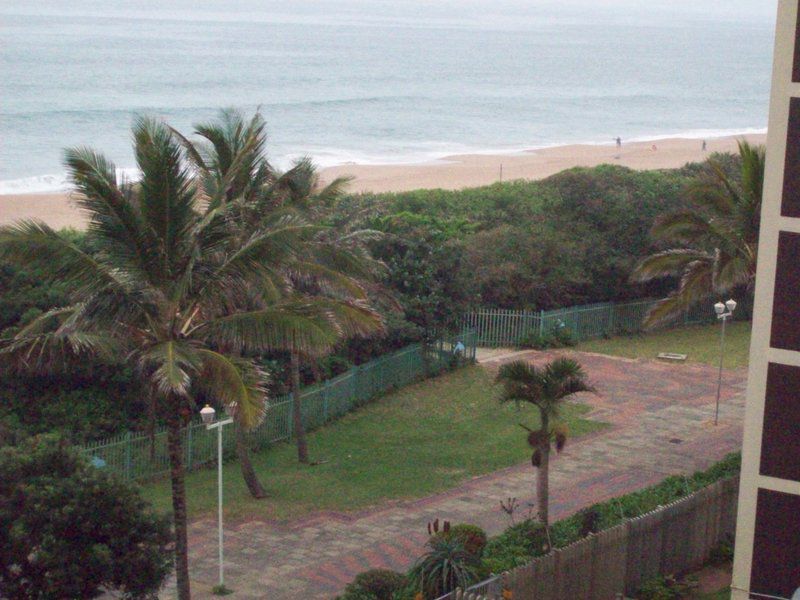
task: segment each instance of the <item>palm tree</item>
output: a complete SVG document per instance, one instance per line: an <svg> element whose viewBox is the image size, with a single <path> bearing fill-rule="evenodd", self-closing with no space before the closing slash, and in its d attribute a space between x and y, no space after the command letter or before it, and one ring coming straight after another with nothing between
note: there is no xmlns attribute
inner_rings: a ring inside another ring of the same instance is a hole
<svg viewBox="0 0 800 600"><path fill-rule="evenodd" d="M272 168L265 156L266 138L264 120L258 112L248 121L238 110L226 109L215 121L195 126L195 132L204 141L199 145L183 139L209 195L224 189L226 202L233 204L238 218L232 223L234 231L244 240L266 219L276 215L289 215L310 222L319 220L319 208L340 197L348 178L338 178L326 185L321 184L318 172L309 158L300 158L285 174ZM315 235L305 240L296 260L283 264L283 292L300 293L306 301L327 312L335 323L339 319L353 321L353 307L359 307L357 324L362 334L374 333L382 329L382 319L375 313L370 314L363 283L371 277L377 265L367 253L364 243L374 232L349 232L343 235L329 227L316 226ZM313 358L301 345L290 344L283 349L290 353L290 385L293 401L293 427L300 463L308 463L309 459L300 393L300 364L302 358ZM264 494L252 468L243 432L237 436L237 449L244 478L255 498ZM263 304L275 300L275 289L253 290ZM337 340L353 327L339 327L330 335ZM317 355L330 350L330 346L315 347Z"/></svg>
<svg viewBox="0 0 800 600"><path fill-rule="evenodd" d="M231 234L234 205L225 201L226 185L214 191L196 183L175 133L161 121L139 117L133 126L134 152L142 177L138 184L117 183L115 164L87 147L65 150L65 163L77 193L76 202L90 219L86 235L93 253L87 253L43 223L26 221L0 228L0 258L23 268L34 268L68 285L72 305L47 312L0 346L3 361L20 369L48 371L90 355L122 355L138 367L144 384L149 385L168 428L178 596L182 600L189 599L186 508L181 430L195 411L193 397L199 393L217 399L246 429L258 425L265 411L264 374L245 354L294 346L311 353L334 342L333 332L360 332L361 307L354 306L336 315L295 297L277 297L266 307L243 310L244 298L253 288L278 289L283 278L277 269L295 261L304 241L314 236L315 229L287 215L267 219L243 241Z"/></svg>
<svg viewBox="0 0 800 600"><path fill-rule="evenodd" d="M678 289L653 307L648 314L645 324L652 326L671 318L712 294L724 294L742 285L752 292L755 278L759 224L765 163L765 150L763 146L754 146L742 140L738 144L741 163L740 177L733 179L718 161L709 159L710 174L691 185L688 191L695 208L672 213L658 220L652 230L655 238L674 247L654 254L642 260L637 266L632 276L635 281L644 282L668 276L680 277Z"/></svg>
<svg viewBox="0 0 800 600"><path fill-rule="evenodd" d="M540 420L538 429L533 430L523 426L528 432L528 443L533 448L532 465L538 469L537 484L537 500L539 507L539 517L546 529L549 525L549 460L553 442L558 453L562 450L566 442L566 428L557 423L564 401L576 393L595 390L587 381L585 373L577 361L566 358L558 358L541 368L520 360L502 365L496 378L503 386L501 401L525 402L534 405L538 409Z"/></svg>

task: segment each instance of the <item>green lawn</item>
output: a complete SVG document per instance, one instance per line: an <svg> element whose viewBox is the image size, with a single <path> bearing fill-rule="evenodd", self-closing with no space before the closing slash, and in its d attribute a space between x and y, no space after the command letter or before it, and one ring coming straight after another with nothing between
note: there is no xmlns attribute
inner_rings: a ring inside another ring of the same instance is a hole
<svg viewBox="0 0 800 600"><path fill-rule="evenodd" d="M451 488L471 477L527 461L530 453L519 421L534 427L538 420L532 407L524 407L518 411L514 405L500 405L496 399L498 390L488 373L480 367L473 366L401 389L311 434L309 438L312 460L327 461L317 466L299 466L293 445L281 444L253 456L254 464L272 497L264 500L253 500L246 490L236 463L226 464L224 470L226 515L234 518L243 516L285 519L320 510L354 510L390 499L416 498ZM207 469L187 475L188 510L191 517L216 509L216 469ZM573 437L600 429L602 424L580 418L589 410L586 406L575 404L567 407L564 416ZM162 511L170 509L170 488L168 480L142 486L144 496Z"/></svg>
<svg viewBox="0 0 800 600"><path fill-rule="evenodd" d="M720 324L713 324L658 331L646 334L594 340L581 343L576 347L577 350L622 356L632 358L648 358L653 359L661 352L671 352L687 354L687 360L715 365L719 365L720 347ZM750 335L750 322L734 322L727 325L726 338L725 342L726 346L724 365L727 368L747 367L748 362Z"/></svg>

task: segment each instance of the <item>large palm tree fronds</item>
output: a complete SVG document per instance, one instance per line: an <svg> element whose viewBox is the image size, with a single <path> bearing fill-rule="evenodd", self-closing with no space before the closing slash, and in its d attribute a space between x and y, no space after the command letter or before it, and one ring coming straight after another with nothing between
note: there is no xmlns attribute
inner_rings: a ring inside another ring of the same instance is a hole
<svg viewBox="0 0 800 600"><path fill-rule="evenodd" d="M654 225L652 233L657 240L676 247L655 253L639 262L631 276L634 281L645 282L662 277L675 276L679 278L679 289L652 307L645 322L648 327L670 319L713 293L724 293L741 285L752 289L755 273L765 159L764 146L753 146L742 140L739 146L741 165L739 176L734 178L714 159L709 160L709 174L690 185L687 192L694 208L662 216Z"/></svg>
<svg viewBox="0 0 800 600"><path fill-rule="evenodd" d="M108 362L113 362L120 348L114 339L103 334L78 328L75 317L80 307L69 307L53 309L42 314L20 330L14 337L4 341L0 347L0 355L4 367L21 372L44 373L68 370L88 358L99 358Z"/></svg>

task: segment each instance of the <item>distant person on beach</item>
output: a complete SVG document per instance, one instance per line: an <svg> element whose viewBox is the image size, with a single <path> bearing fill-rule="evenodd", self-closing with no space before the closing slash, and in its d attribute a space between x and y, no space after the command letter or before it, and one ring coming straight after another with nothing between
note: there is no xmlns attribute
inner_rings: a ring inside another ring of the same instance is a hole
<svg viewBox="0 0 800 600"><path fill-rule="evenodd" d="M706 152L707 148L707 144L706 140L703 140L702 143L702 152Z"/></svg>
<svg viewBox="0 0 800 600"><path fill-rule="evenodd" d="M615 138L617 148L620 149L622 145L621 139L619 136Z"/></svg>

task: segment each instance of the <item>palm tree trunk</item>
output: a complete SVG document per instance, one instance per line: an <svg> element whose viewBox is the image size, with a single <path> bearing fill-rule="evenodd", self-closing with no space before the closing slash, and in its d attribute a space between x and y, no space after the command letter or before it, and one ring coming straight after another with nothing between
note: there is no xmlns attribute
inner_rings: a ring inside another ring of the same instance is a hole
<svg viewBox="0 0 800 600"><path fill-rule="evenodd" d="M265 498L268 495L259 480L252 465L250 458L250 449L247 442L247 438L244 430L238 422L234 423L237 459L239 460L242 476L250 493L254 498L259 499Z"/></svg>
<svg viewBox="0 0 800 600"><path fill-rule="evenodd" d="M300 376L299 372L300 364L300 360L299 353L293 351L291 354L291 389L293 401L293 419L294 433L296 441L298 454L298 460L302 463L309 463L306 435L302 419L302 405L300 395Z"/></svg>
<svg viewBox="0 0 800 600"><path fill-rule="evenodd" d="M170 402L168 422L168 446L171 468L172 499L175 534L175 563L178 600L190 600L190 587L188 567L188 542L185 485L182 444L180 418L178 412L177 402Z"/></svg>
<svg viewBox="0 0 800 600"><path fill-rule="evenodd" d="M541 449L541 461L537 475L537 499L539 506L539 513L540 519L546 530L549 528L549 472L550 436L549 415L545 410L540 410L540 418L541 426L540 431Z"/></svg>
<svg viewBox="0 0 800 600"><path fill-rule="evenodd" d="M541 461L537 475L537 499L539 507L539 517L546 530L549 526L549 457L550 451L549 447L541 447Z"/></svg>

